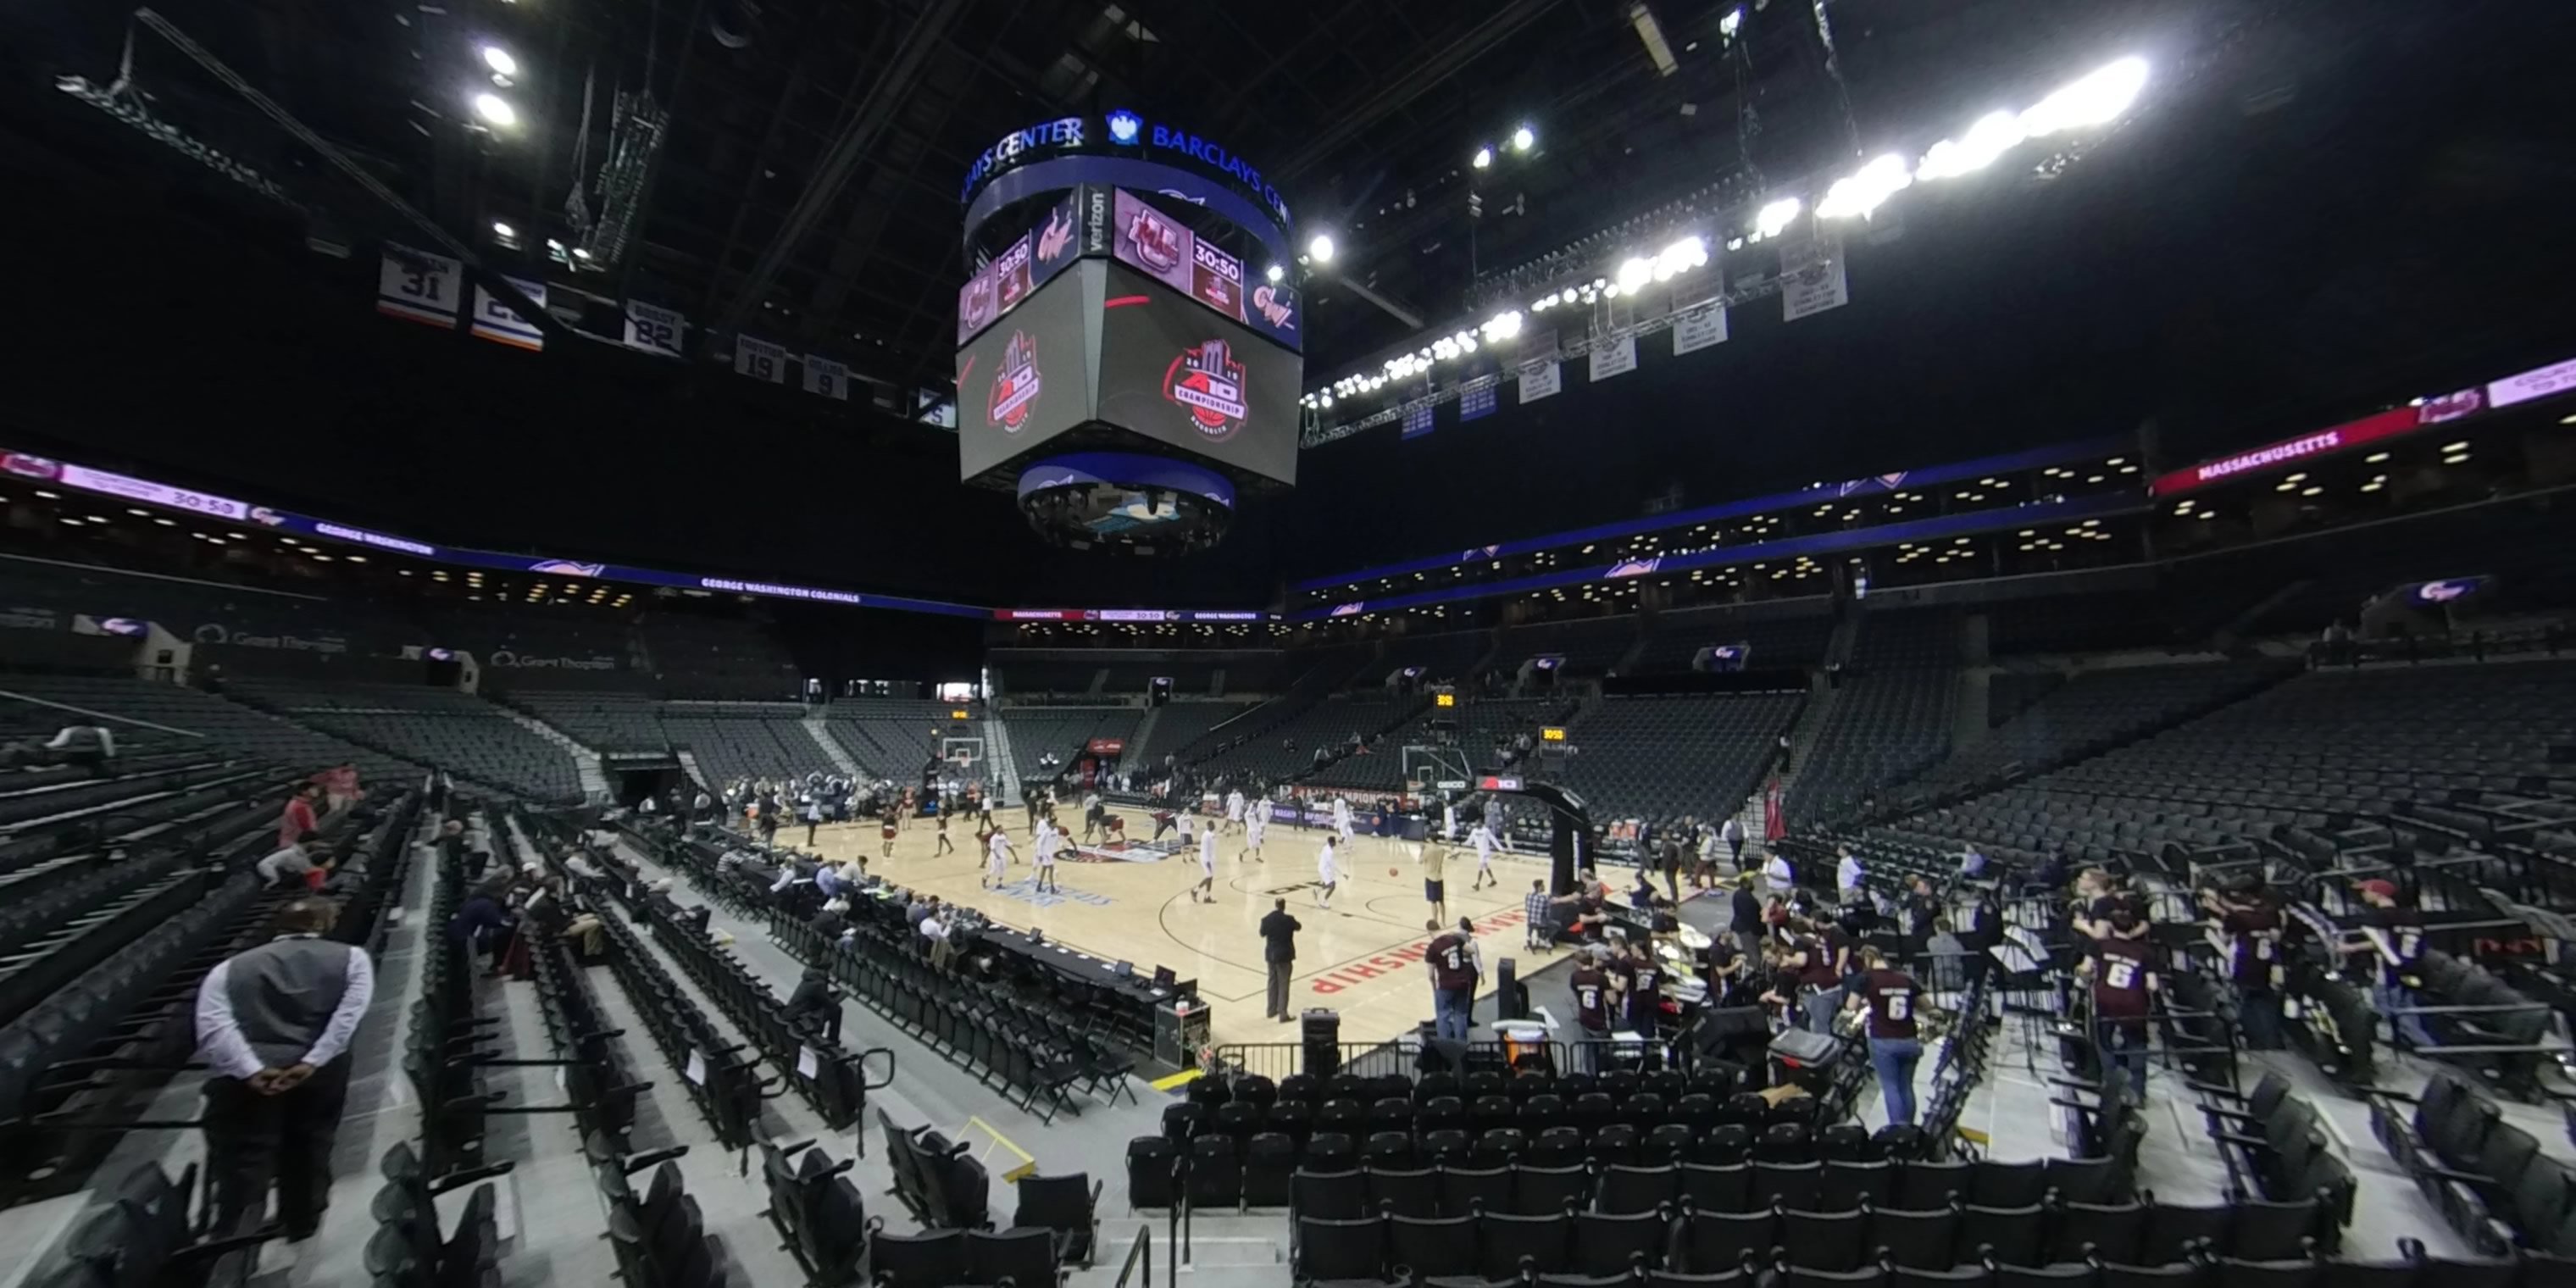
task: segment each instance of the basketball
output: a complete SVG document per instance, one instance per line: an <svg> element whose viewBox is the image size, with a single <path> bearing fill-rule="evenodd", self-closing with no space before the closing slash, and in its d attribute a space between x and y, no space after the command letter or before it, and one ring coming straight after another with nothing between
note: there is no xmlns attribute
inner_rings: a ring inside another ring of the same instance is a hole
<svg viewBox="0 0 2576 1288"><path fill-rule="evenodd" d="M1400 875L1400 868L1391 865L1388 871L1390 877L1395 877Z"/></svg>

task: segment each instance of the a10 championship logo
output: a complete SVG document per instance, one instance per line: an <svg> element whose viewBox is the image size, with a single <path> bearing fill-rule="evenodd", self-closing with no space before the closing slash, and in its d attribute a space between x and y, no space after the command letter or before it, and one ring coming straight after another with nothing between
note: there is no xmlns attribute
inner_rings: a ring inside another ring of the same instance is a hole
<svg viewBox="0 0 2576 1288"><path fill-rule="evenodd" d="M1242 426L1248 413L1243 364L1235 359L1226 340L1211 339L1183 352L1169 365L1163 382L1167 399L1187 409L1193 427L1208 441L1221 442L1233 436Z"/></svg>
<svg viewBox="0 0 2576 1288"><path fill-rule="evenodd" d="M988 421L1008 433L1017 433L1024 427L1040 391L1041 374L1036 363L1034 340L1025 332L1015 331L998 365L988 400Z"/></svg>

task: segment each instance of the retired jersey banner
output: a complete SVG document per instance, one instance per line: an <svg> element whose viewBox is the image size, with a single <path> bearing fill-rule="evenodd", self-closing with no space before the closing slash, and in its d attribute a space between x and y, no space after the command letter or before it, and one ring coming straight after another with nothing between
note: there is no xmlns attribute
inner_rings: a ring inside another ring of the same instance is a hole
<svg viewBox="0 0 2576 1288"><path fill-rule="evenodd" d="M685 319L678 311L630 300L625 303L623 344L629 348L670 357L681 357L686 328Z"/></svg>
<svg viewBox="0 0 2576 1288"><path fill-rule="evenodd" d="M1849 302L1842 243L1839 235L1821 234L1812 237L1783 239L1779 249L1781 267L1784 321L1793 321L1841 306Z"/></svg>
<svg viewBox="0 0 2576 1288"><path fill-rule="evenodd" d="M1631 335L1607 344L1595 343L1588 353L1588 380L1597 382L1635 370L1638 364L1635 337Z"/></svg>
<svg viewBox="0 0 2576 1288"><path fill-rule="evenodd" d="M1405 408L1401 438L1410 439L1426 435L1435 429L1435 405L1428 400Z"/></svg>
<svg viewBox="0 0 2576 1288"><path fill-rule="evenodd" d="M1560 363L1551 359L1525 364L1518 369L1519 402L1524 405L1558 393L1561 387Z"/></svg>
<svg viewBox="0 0 2576 1288"><path fill-rule="evenodd" d="M789 354L782 346L747 336L736 336L733 365L735 373L775 384L783 383Z"/></svg>
<svg viewBox="0 0 2576 1288"><path fill-rule="evenodd" d="M388 316L453 328L464 283L459 260L417 251L388 242L382 253L377 309Z"/></svg>
<svg viewBox="0 0 2576 1288"><path fill-rule="evenodd" d="M847 402L849 372L846 364L819 355L807 354L803 362L803 384L806 392Z"/></svg>
<svg viewBox="0 0 2576 1288"><path fill-rule="evenodd" d="M1490 377L1483 383L1471 386L1463 390L1460 397L1460 421L1464 423L1491 415L1496 410L1499 377Z"/></svg>
<svg viewBox="0 0 2576 1288"><path fill-rule="evenodd" d="M544 333L479 284L475 287L475 306L471 327L472 333L477 337L533 351L543 350ZM526 296L531 303L542 309L546 301L545 283L505 276L505 280Z"/></svg>
<svg viewBox="0 0 2576 1288"><path fill-rule="evenodd" d="M1722 306L1711 304L1680 314L1675 318L1672 329L1674 354L1678 356L1726 342L1728 338L1728 323L1726 310Z"/></svg>

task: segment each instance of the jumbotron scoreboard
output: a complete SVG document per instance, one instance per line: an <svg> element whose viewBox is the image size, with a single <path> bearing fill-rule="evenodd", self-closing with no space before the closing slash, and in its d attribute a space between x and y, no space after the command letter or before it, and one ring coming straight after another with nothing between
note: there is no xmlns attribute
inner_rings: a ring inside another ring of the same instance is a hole
<svg viewBox="0 0 2576 1288"><path fill-rule="evenodd" d="M1214 143L1124 110L1048 122L1009 134L975 161L962 192L968 262L978 266L959 294L956 376L961 480L1016 491L1033 528L1057 544L1135 554L1179 553L1207 547L1223 535L1239 494L1281 490L1295 483L1304 316L1293 268L1286 205L1255 171Z"/></svg>

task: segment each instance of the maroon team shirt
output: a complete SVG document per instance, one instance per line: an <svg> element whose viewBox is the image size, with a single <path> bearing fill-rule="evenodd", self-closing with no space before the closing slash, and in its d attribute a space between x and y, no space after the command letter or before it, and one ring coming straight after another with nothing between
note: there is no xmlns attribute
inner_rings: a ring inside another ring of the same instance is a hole
<svg viewBox="0 0 2576 1288"><path fill-rule="evenodd" d="M1432 964L1437 988L1452 991L1473 988L1476 977L1463 937L1452 931L1434 940L1426 950L1425 960Z"/></svg>
<svg viewBox="0 0 2576 1288"><path fill-rule="evenodd" d="M1921 990L1914 980L1903 972L1891 969L1867 971L1860 992L1868 1007L1868 1030L1870 1038L1887 1040L1914 1039L1918 1036L1915 1009L1921 998Z"/></svg>
<svg viewBox="0 0 2576 1288"><path fill-rule="evenodd" d="M2155 976L2144 945L2135 941L2114 939L2100 941L2094 962L2093 991L2096 1012L2102 1019L2130 1024L2142 1024L2150 1012L2150 992Z"/></svg>
<svg viewBox="0 0 2576 1288"><path fill-rule="evenodd" d="M2242 987L2269 988L2273 981L2273 970L2279 960L2281 920L2278 913L2266 906L2231 911L2222 916L2221 927L2231 939L2231 978Z"/></svg>
<svg viewBox="0 0 2576 1288"><path fill-rule="evenodd" d="M1578 1024L1582 1029L1599 1032L1606 1031L1610 1028L1607 1010L1608 1000L1608 977L1598 967L1586 966L1573 971L1570 982L1577 1009Z"/></svg>

